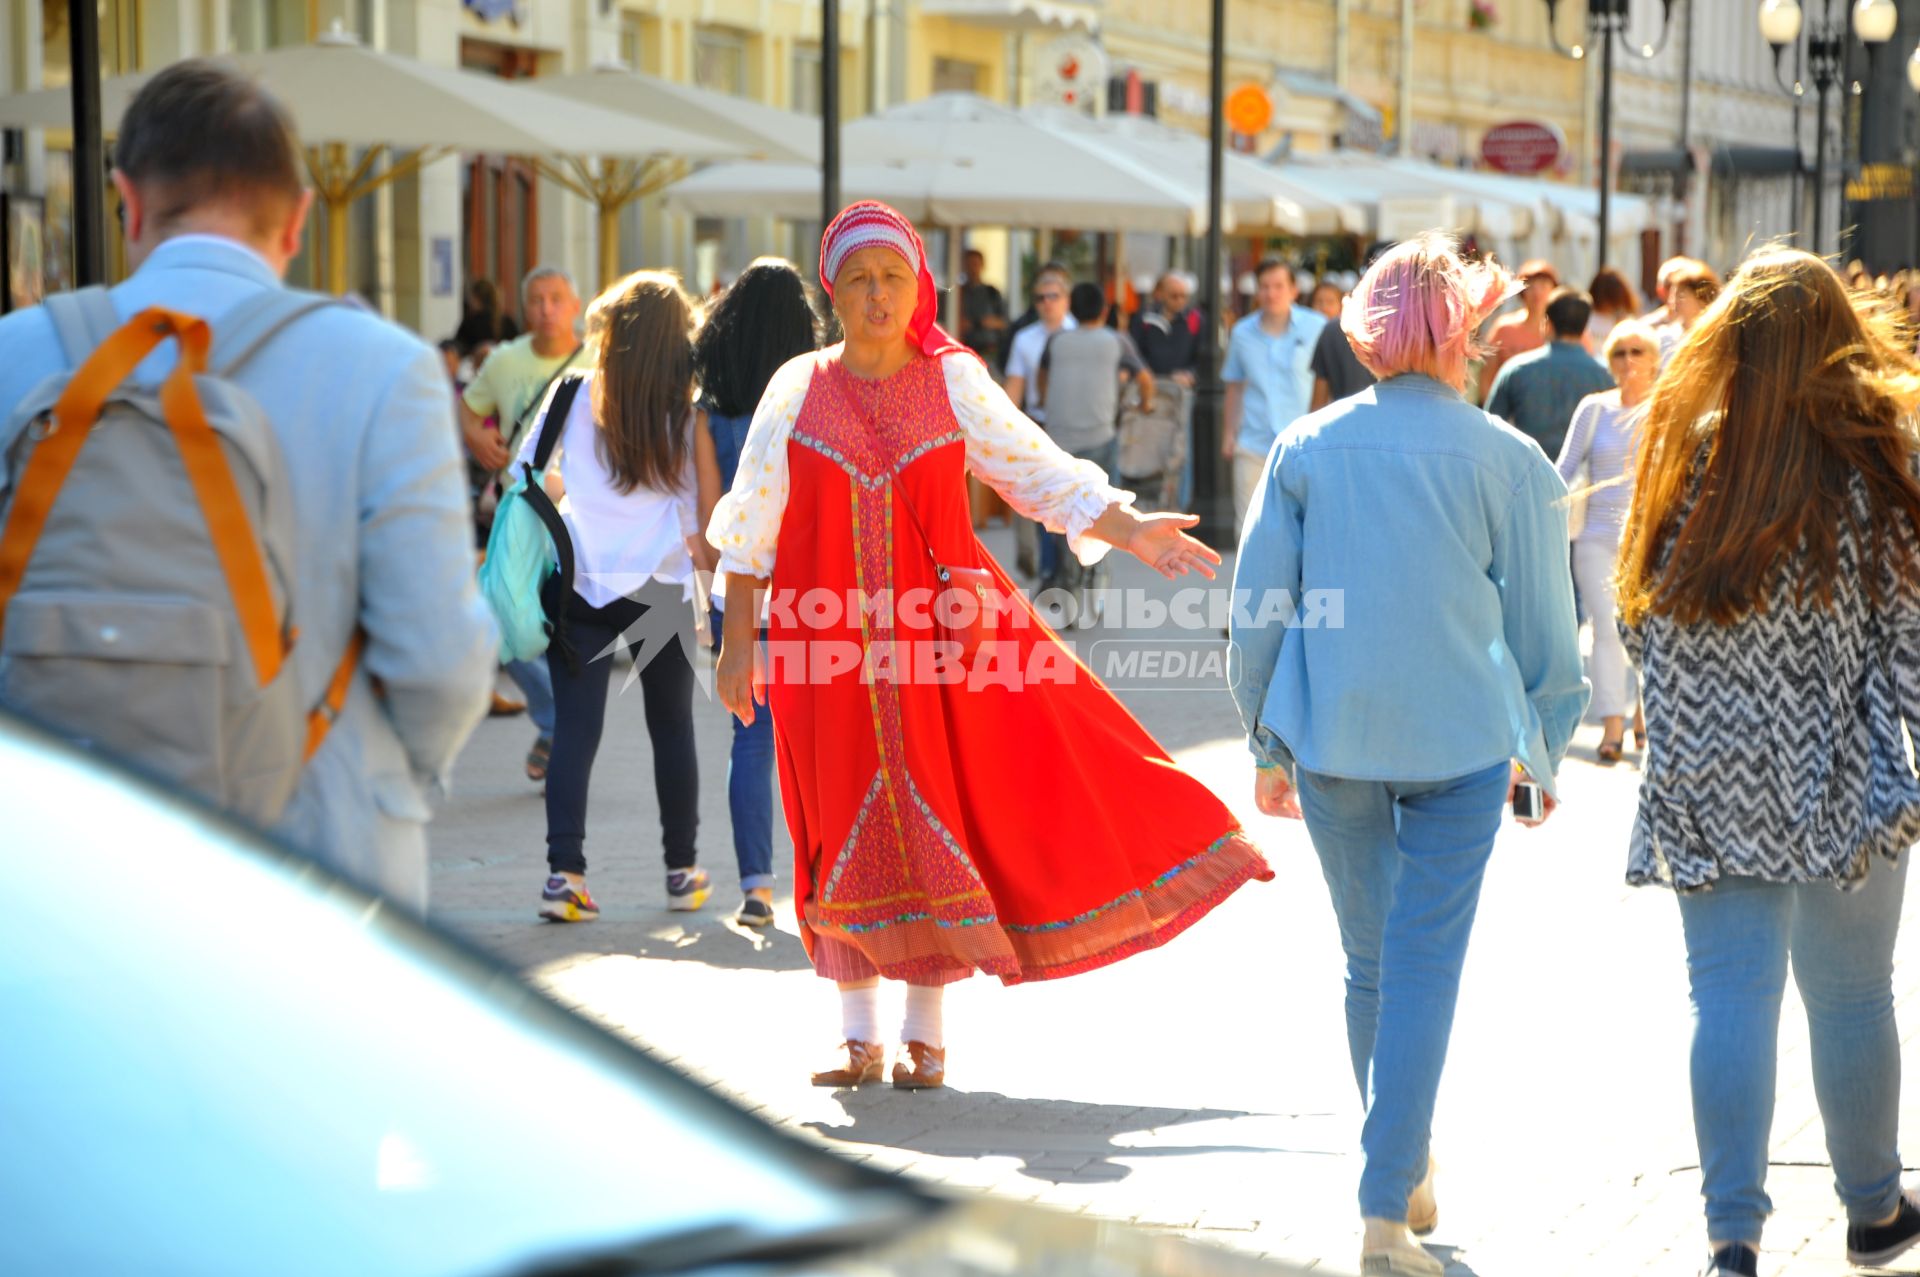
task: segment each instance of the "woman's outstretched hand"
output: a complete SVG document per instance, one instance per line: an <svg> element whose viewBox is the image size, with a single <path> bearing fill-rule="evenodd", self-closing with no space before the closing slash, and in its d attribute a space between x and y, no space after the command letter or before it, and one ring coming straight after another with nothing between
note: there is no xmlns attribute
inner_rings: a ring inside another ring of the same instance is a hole
<svg viewBox="0 0 1920 1277"><path fill-rule="evenodd" d="M1136 516L1137 522L1123 547L1169 580L1196 571L1209 580L1215 577L1214 568L1222 561L1219 553L1188 534L1185 530L1199 524L1199 515L1172 513L1156 513Z"/></svg>

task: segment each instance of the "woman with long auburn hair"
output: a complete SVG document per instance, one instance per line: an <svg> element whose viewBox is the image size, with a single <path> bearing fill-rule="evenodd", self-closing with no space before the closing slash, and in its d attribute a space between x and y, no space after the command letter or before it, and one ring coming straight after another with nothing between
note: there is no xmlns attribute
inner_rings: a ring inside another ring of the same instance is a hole
<svg viewBox="0 0 1920 1277"><path fill-rule="evenodd" d="M1690 1071L1710 1252L1707 1274L1755 1277L1762 1226L1772 1206L1765 1192L1780 1007L1789 959L1809 1018L1814 1083L1839 1194L1848 1212L1848 1262L1880 1267L1920 1242L1920 1199L1902 1189L1897 1133L1901 1057L1890 981L1909 847L1920 835L1920 792L1902 730L1920 731L1920 489L1915 479L1920 366L1898 340L1892 318L1851 297L1827 263L1802 251L1768 249L1751 258L1692 328L1654 389L1621 547L1617 595L1628 652L1643 671L1649 743L1627 879L1677 890L1695 1015Z"/></svg>
<svg viewBox="0 0 1920 1277"><path fill-rule="evenodd" d="M591 304L587 327L595 350L590 371L574 395L546 478L573 542L576 571L565 615L565 646L550 659L556 708L555 736L546 788L548 875L541 894L539 915L553 922L589 922L599 911L585 884L585 821L589 780L604 725L612 652L629 646L642 690L661 814L668 908L685 912L700 908L711 892L709 876L697 866L698 783L692 704L695 677L687 653L693 568L712 565L713 555L699 534L698 510L718 499L720 479L712 437L695 427L693 342L698 313L673 273L642 270L615 283ZM552 398L523 445L521 460L532 459Z"/></svg>

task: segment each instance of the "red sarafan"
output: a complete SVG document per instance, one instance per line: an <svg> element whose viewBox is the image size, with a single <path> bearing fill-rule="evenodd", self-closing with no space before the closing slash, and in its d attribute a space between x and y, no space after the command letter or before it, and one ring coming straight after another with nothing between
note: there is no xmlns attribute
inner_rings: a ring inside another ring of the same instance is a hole
<svg viewBox="0 0 1920 1277"><path fill-rule="evenodd" d="M873 677L875 654L936 642L933 618L910 608L845 609L828 618L775 606L768 639L775 653L808 645L862 653L861 666L821 678L822 662L774 662L767 693L775 722L781 790L796 853L796 899L808 948L819 975L848 982L879 974L920 984L943 983L981 970L1011 984L1083 973L1167 942L1251 880L1273 874L1222 802L1183 770L1039 618L973 534L967 504L965 436L952 407L942 359L919 356L883 380L860 380L826 352L818 358L786 448L791 482L771 584L775 600L822 589L836 599L942 591L935 563L989 569L1017 615L999 617L988 661L1008 678L923 679L903 655L895 677Z"/></svg>

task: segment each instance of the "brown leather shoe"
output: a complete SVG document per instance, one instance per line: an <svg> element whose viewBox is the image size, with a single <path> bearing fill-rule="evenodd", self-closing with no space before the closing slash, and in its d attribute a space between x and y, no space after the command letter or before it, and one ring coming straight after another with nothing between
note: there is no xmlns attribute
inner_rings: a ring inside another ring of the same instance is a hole
<svg viewBox="0 0 1920 1277"><path fill-rule="evenodd" d="M896 1061L892 1074L892 1082L895 1088L909 1090L943 1088L945 1079L945 1048L935 1048L916 1041L908 1041L905 1045L914 1067L909 1071L906 1061Z"/></svg>
<svg viewBox="0 0 1920 1277"><path fill-rule="evenodd" d="M496 692L493 695L489 713L489 717L509 717L518 715L526 711L526 706L524 702L515 701Z"/></svg>
<svg viewBox="0 0 1920 1277"><path fill-rule="evenodd" d="M844 1043L847 1054L847 1063L843 1067L812 1073L811 1078L813 1086L843 1088L882 1081L884 1065L884 1049L882 1044L849 1040Z"/></svg>

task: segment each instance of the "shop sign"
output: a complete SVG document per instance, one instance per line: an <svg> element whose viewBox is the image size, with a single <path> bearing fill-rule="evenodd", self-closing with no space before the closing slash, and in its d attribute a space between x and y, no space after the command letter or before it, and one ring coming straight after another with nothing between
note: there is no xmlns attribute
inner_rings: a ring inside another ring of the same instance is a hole
<svg viewBox="0 0 1920 1277"><path fill-rule="evenodd" d="M1044 101L1092 113L1108 81L1108 57L1098 39L1082 34L1062 36L1048 45L1040 61L1038 95Z"/></svg>
<svg viewBox="0 0 1920 1277"><path fill-rule="evenodd" d="M1538 174L1552 168L1566 151L1565 140L1560 130L1552 124L1529 121L1517 121L1500 125L1488 130L1481 143L1481 157L1490 167L1506 173L1524 175Z"/></svg>
<svg viewBox="0 0 1920 1277"><path fill-rule="evenodd" d="M1863 166L1858 177L1847 182L1845 190L1847 200L1861 202L1912 199L1914 192L1914 172L1910 166L1894 163L1874 163Z"/></svg>
<svg viewBox="0 0 1920 1277"><path fill-rule="evenodd" d="M1274 109L1272 99L1263 87L1248 81L1239 85L1228 94L1225 105L1225 121L1234 132L1249 136L1257 136L1266 129L1272 118Z"/></svg>

